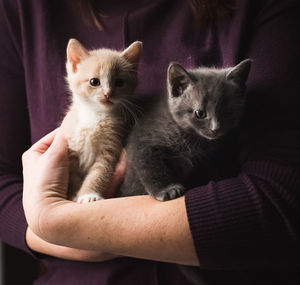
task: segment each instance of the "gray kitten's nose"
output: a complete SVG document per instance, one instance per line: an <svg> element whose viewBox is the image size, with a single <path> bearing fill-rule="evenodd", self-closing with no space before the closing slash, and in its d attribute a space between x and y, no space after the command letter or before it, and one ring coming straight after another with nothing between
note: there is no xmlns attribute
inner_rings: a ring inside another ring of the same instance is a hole
<svg viewBox="0 0 300 285"><path fill-rule="evenodd" d="M210 129L210 132L214 134L217 134L219 131L219 129Z"/></svg>
<svg viewBox="0 0 300 285"><path fill-rule="evenodd" d="M215 135L217 135L220 131L220 125L217 121L213 119L209 127L210 132Z"/></svg>
<svg viewBox="0 0 300 285"><path fill-rule="evenodd" d="M220 128L216 129L209 129L210 133L214 136L217 136L221 134L220 132Z"/></svg>

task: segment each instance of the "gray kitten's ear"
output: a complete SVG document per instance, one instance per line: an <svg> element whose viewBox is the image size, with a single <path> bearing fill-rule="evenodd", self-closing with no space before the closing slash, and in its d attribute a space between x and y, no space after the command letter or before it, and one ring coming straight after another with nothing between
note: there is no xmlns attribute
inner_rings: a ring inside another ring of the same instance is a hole
<svg viewBox="0 0 300 285"><path fill-rule="evenodd" d="M192 81L191 75L179 64L177 63L171 63L168 68L168 74L167 78L169 94L173 96L174 97L178 97L184 93L184 91L187 87Z"/></svg>
<svg viewBox="0 0 300 285"><path fill-rule="evenodd" d="M143 43L139 41L135 41L127 48L121 53L121 56L125 58L128 62L132 64L137 68L142 53L143 47Z"/></svg>
<svg viewBox="0 0 300 285"><path fill-rule="evenodd" d="M68 43L67 50L67 58L68 62L72 65L72 69L75 73L77 69L77 65L84 59L89 56L89 53L78 40L74 39L70 39Z"/></svg>
<svg viewBox="0 0 300 285"><path fill-rule="evenodd" d="M246 59L241 62L234 67L227 73L226 78L229 80L233 80L238 83L240 84L244 84L247 81L251 66L252 60L248 59Z"/></svg>

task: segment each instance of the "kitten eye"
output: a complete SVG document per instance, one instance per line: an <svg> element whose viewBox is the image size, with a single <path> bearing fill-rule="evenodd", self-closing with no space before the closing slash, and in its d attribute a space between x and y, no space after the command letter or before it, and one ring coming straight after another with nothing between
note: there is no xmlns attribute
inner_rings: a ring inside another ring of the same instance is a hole
<svg viewBox="0 0 300 285"><path fill-rule="evenodd" d="M100 84L100 80L97 78L92 78L91 80L90 78L89 84L93 87L99 86Z"/></svg>
<svg viewBox="0 0 300 285"><path fill-rule="evenodd" d="M200 119L204 119L206 116L206 112L203 110L197 109L199 110L195 110L195 114L196 118Z"/></svg>
<svg viewBox="0 0 300 285"><path fill-rule="evenodd" d="M115 86L118 87L123 87L125 83L125 81L123 79L119 78L118 77L115 81Z"/></svg>

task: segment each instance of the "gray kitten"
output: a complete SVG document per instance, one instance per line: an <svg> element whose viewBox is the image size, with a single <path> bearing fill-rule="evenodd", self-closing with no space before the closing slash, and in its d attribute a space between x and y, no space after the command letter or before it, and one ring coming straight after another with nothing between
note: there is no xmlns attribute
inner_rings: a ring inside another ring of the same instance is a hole
<svg viewBox="0 0 300 285"><path fill-rule="evenodd" d="M167 82L168 90L168 96L163 97L158 103L140 122L134 129L129 138L127 148L128 167L124 182L120 190L120 196L127 196L149 194L159 201L166 201L183 195L187 187L187 178L192 170L201 167L207 170L210 179L218 179L218 151L223 138L239 125L244 110L246 84L251 65L251 60L247 59L233 67L220 69L200 67L196 69L187 70L175 62L169 66Z"/></svg>

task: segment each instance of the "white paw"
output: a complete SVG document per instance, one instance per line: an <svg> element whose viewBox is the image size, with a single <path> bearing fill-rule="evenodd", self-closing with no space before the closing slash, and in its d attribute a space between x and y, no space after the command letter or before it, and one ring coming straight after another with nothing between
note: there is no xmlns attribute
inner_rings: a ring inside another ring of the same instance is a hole
<svg viewBox="0 0 300 285"><path fill-rule="evenodd" d="M77 203L82 203L80 204L92 202L103 199L98 193L89 193L91 194L86 194L82 195L77 198Z"/></svg>

